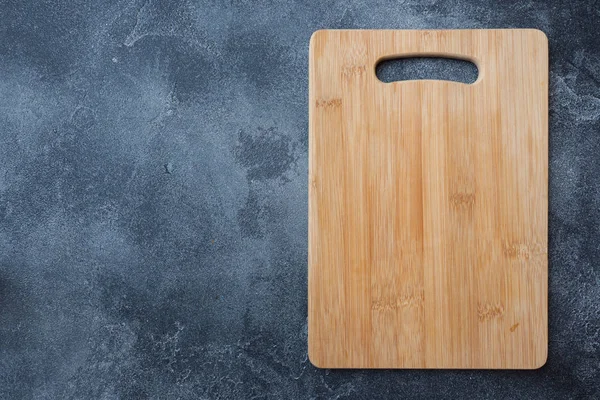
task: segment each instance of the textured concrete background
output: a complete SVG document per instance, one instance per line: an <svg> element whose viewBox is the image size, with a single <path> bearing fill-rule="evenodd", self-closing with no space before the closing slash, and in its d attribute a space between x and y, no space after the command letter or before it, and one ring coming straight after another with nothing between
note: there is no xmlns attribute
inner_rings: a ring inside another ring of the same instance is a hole
<svg viewBox="0 0 600 400"><path fill-rule="evenodd" d="M334 398L367 399L400 397L433 398L579 398L600 396L600 161L600 15L598 2L472 1L330 1L321 3L235 0L223 1L159 1L155 0L49 1L0 0L0 399L37 398L110 399L165 398ZM307 62L309 35L318 28L464 28L537 27L549 34L551 54L550 171L550 339L548 364L538 371L331 371L314 369L307 360Z"/></svg>

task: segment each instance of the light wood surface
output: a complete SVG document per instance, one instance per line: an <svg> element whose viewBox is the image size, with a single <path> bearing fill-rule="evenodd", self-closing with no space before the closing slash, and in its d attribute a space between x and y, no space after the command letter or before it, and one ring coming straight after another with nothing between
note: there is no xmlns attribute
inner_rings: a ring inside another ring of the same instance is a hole
<svg viewBox="0 0 600 400"><path fill-rule="evenodd" d="M330 368L493 368L534 369L544 364L547 354L548 48L546 35L537 30L516 30L376 31L327 30L315 32L310 42L309 147L309 295L308 303L309 357L315 366ZM384 58L412 56L451 56L476 62L480 76L474 84L428 80L382 83L375 76L375 65Z"/></svg>

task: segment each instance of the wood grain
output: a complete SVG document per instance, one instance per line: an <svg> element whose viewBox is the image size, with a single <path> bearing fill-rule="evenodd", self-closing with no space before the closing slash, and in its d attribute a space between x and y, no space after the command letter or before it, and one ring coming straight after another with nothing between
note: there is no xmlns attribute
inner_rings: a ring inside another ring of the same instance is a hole
<svg viewBox="0 0 600 400"><path fill-rule="evenodd" d="M332 30L317 31L311 38L309 75L309 298L308 302L309 358L315 366L330 368L488 368L533 369L545 364L547 353L548 75L548 38L539 30L512 30L366 31ZM450 56L476 62L480 76L474 84L428 80L382 83L375 76L375 65L384 58L415 55Z"/></svg>

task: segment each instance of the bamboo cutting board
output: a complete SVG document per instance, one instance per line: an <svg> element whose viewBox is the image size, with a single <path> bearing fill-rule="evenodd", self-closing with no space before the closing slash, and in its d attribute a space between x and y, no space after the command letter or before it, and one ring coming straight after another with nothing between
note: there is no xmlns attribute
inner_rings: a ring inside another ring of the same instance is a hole
<svg viewBox="0 0 600 400"><path fill-rule="evenodd" d="M548 74L548 48L546 35L534 29L508 30L367 31L329 30L315 32L310 43L309 146L309 358L315 366L330 368L493 368L532 369L544 365L547 352ZM428 80L381 83L375 75L375 65L384 58L428 55L461 58L477 63L480 78L473 84Z"/></svg>

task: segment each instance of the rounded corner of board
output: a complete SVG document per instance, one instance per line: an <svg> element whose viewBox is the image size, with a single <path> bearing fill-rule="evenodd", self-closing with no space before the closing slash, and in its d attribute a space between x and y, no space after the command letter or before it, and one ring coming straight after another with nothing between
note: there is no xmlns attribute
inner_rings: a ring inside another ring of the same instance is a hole
<svg viewBox="0 0 600 400"><path fill-rule="evenodd" d="M312 48L319 41L323 40L329 30L325 29L318 29L311 34L309 41L309 46Z"/></svg>
<svg viewBox="0 0 600 400"><path fill-rule="evenodd" d="M313 349L312 351L309 345L308 355L308 359L311 364L316 368L321 369L328 369L328 368L318 354Z"/></svg>

